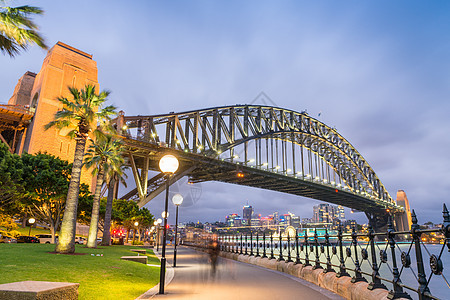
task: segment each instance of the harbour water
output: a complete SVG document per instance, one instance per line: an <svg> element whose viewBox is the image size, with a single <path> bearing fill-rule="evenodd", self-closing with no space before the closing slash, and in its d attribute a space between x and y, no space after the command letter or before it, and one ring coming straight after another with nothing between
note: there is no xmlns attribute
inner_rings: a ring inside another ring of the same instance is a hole
<svg viewBox="0 0 450 300"><path fill-rule="evenodd" d="M422 242L421 247L426 278L430 292L435 297L442 299L450 299L448 295L450 291L450 287L448 283L450 279L450 253L446 245L438 244L423 244ZM415 246L405 242L395 244L395 250L396 262L402 284L409 287L413 290L404 287L403 290L409 294L413 299L418 299L417 291L419 284L417 279L418 273ZM387 242L380 242L375 245L376 249L375 253L379 270L379 275L387 281L382 281L390 291L392 290L393 270L394 269L391 248ZM372 274L372 259L370 245L366 242L358 242L357 247L358 260L360 265L361 271L368 274L363 274L363 276L368 282L372 281L369 274ZM345 266L350 276L354 276L355 263L356 259L354 251L354 245L349 241L344 243L343 249ZM337 253L333 254L333 246L324 247L324 252L322 253L319 246L319 259L322 267L326 267L327 257L328 250L334 271L339 271L339 247L336 247ZM310 265L315 265L316 255L316 247L309 245L308 249L299 247L299 256L301 263L305 262L307 251ZM249 238L247 241L247 253L250 254L251 250L251 246L253 246L253 255L263 255L263 244L262 239L253 239L252 243ZM432 273L430 265L430 259L433 254L437 257L442 253L440 257L443 267L442 275L436 275ZM288 247L290 251L291 259L295 261L296 257L296 251L295 242L291 241L289 248L286 241L283 241L282 244L284 260L288 258ZM410 267L403 267L401 259L402 252L408 253L409 252L411 262ZM278 239L273 239L273 252L276 259L279 255L279 243ZM271 254L270 241L266 238L266 254L269 258ZM387 256L386 262L381 262L381 252L384 250ZM363 248L367 251L368 256L367 260L362 258ZM240 251L240 247L234 246L234 251ZM332 245L336 245L335 241L331 241ZM349 248L350 256L346 256ZM245 252L245 245L242 250ZM239 240L234 241L239 243Z"/></svg>

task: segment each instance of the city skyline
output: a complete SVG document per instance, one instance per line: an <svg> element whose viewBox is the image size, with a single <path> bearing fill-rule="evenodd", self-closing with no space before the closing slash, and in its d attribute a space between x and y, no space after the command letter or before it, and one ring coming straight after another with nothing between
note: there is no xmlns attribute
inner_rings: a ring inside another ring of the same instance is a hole
<svg viewBox="0 0 450 300"><path fill-rule="evenodd" d="M448 42L441 38L448 30L449 4L444 2L423 3L418 1L408 1L361 3L335 3L329 0L319 4L300 1L273 2L267 1L250 2L227 1L208 5L201 1L168 3L153 1L137 1L133 4L140 9L124 10L120 1L110 1L107 6L79 1L40 1L37 5L44 9L45 15L36 19L50 47L59 40L92 55L98 65L100 89L112 89L111 101L128 115L168 113L238 103L251 103L262 91L278 106L299 111L307 110L310 115L337 129L368 161L394 198L397 190L404 190L408 196L411 208L420 211L420 222L439 222L443 203L447 201L450 190L447 167L450 163L446 150L450 145L446 136L450 123L446 114L450 105L446 98L450 91L447 80L450 76ZM217 219L239 203L246 201L263 209L262 214L277 210L302 212L322 202L285 194L226 184L209 182L201 184L201 196L180 208L180 220ZM18 79L27 71L38 72L46 55L45 51L33 47L14 59L4 56L0 57L3 71L0 75L0 102L6 103L11 96ZM147 206L155 216L160 217L164 195L160 195ZM112 17L98 22L98 11ZM77 17L82 11L85 21L80 23ZM366 219L360 212L354 217ZM120 17L125 22L114 21Z"/></svg>

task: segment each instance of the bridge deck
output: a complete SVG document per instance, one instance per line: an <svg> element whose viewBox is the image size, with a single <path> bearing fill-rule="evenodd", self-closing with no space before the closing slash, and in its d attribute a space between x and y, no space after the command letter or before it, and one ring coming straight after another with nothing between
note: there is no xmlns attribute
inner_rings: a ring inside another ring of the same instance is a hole
<svg viewBox="0 0 450 300"><path fill-rule="evenodd" d="M149 158L148 170L159 171L158 161L164 155L170 153L175 154L180 161L180 168L184 170L191 168L192 170L186 174L192 182L217 181L276 191L307 197L353 208L361 211L373 213L385 213L387 208L395 210L396 206L392 203L379 201L341 189L335 186L320 184L312 180L306 180L243 165L237 165L231 162L218 160L212 157L180 151L132 139L126 138L124 140L129 152L133 154L137 167L142 166L145 159ZM237 175L238 170L245 174L241 179ZM128 196L134 192L132 191Z"/></svg>

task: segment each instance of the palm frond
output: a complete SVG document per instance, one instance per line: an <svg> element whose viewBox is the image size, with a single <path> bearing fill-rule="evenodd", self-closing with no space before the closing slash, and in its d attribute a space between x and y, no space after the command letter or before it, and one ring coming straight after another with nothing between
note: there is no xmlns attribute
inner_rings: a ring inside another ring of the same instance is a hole
<svg viewBox="0 0 450 300"><path fill-rule="evenodd" d="M6 53L12 57L19 52L20 49L27 49L30 44L35 44L44 49L48 48L42 36L37 32L38 26L30 19L30 15L39 15L43 13L43 10L37 7L29 6L10 7L4 6L0 8L0 50L5 53Z"/></svg>

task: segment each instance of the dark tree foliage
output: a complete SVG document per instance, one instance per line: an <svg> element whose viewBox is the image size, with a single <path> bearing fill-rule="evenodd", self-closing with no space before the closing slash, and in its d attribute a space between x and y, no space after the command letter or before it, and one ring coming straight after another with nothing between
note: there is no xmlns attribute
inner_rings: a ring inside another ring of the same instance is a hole
<svg viewBox="0 0 450 300"><path fill-rule="evenodd" d="M0 142L0 214L8 215L12 217L19 218L26 216L32 216L36 218L39 223L47 225L50 229L53 237L60 227L62 217L64 210L72 166L73 165L52 155L41 153L32 155L26 153L21 156L10 153L6 145ZM85 206L92 208L92 196L87 185L82 185L80 192L80 199ZM80 208L78 216L79 221L90 218L90 208L86 213Z"/></svg>
<svg viewBox="0 0 450 300"><path fill-rule="evenodd" d="M0 213L4 213L10 215L17 215L22 210L18 202L24 191L22 184L22 176L23 168L20 156L10 153L7 146L3 143L0 143Z"/></svg>

